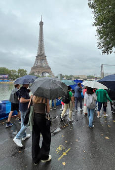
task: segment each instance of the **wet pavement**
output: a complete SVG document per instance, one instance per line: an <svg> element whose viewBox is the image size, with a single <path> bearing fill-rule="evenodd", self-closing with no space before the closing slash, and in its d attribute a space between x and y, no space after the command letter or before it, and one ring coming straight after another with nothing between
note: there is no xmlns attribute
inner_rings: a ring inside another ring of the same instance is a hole
<svg viewBox="0 0 115 170"><path fill-rule="evenodd" d="M69 170L107 170L115 170L115 114L111 114L109 102L108 104L107 113L108 117L97 118L95 112L94 123L95 127L92 129L88 129L88 117L83 115L83 113L78 110L78 112L73 112L73 118L74 120L71 124L68 120L68 116L66 116L64 121L60 123L60 115L61 111L60 110L61 106L58 106L56 110L51 111L52 124L51 129L52 135L51 150L50 154L52 155L52 160L48 163L44 163L40 162L38 165L34 165L32 161L31 154L31 138L23 142L24 148L18 148L13 141L14 137L20 128L20 124L16 117L12 118L13 126L9 128L5 128L5 120L0 121L0 170L35 170L39 169L40 170ZM28 127L27 132L31 133Z"/></svg>

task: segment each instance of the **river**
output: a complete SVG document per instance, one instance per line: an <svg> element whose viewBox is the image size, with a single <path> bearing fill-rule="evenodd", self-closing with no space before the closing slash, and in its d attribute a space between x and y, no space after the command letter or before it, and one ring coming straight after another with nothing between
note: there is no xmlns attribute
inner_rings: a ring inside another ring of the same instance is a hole
<svg viewBox="0 0 115 170"><path fill-rule="evenodd" d="M10 94L13 88L14 88L12 83L0 83L0 100L9 100Z"/></svg>

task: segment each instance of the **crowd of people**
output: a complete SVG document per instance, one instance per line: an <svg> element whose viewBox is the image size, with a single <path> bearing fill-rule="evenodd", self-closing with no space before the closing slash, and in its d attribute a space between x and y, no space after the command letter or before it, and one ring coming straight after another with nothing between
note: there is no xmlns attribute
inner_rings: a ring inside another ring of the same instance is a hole
<svg viewBox="0 0 115 170"><path fill-rule="evenodd" d="M103 105L103 116L106 117L109 115L106 112L107 104L107 100L109 100L111 104L111 110L113 113L113 106L114 102L112 101L113 97L113 95L111 99L110 96L107 94L111 92L110 90L108 91L104 89L96 89L89 87L82 87L81 83L78 83L74 90L74 93L72 93L72 90L70 86L68 86L69 96L69 101L68 103L64 103L64 108L61 114L61 121L63 121L64 117L66 114L67 109L69 108L69 121L73 121L72 116L72 112L73 108L75 108L75 112L79 111L78 110L78 103L80 106L80 111L83 111L84 113L84 115L88 115L89 121L89 128L93 128L94 126L93 121L94 115L94 111L97 110L97 118L101 118L100 111ZM83 100L82 94L83 92L84 100L84 107L82 106ZM114 94L113 92L112 94Z"/></svg>
<svg viewBox="0 0 115 170"><path fill-rule="evenodd" d="M47 124L46 117L46 113L49 113L52 108L52 100L51 100L41 97L33 95L30 95L29 84L23 84L21 88L19 84L17 84L13 86L15 87L12 91L10 96L11 108L6 125L7 128L14 125L11 122L11 120L12 114L14 110L17 110L19 118L20 120L21 118L21 127L19 131L16 135L13 140L15 144L19 147L23 147L22 141L23 141L31 137L31 134L27 134L26 131L28 124L24 125L24 121L27 111L27 110L30 105L30 103L32 103L34 112L33 113L33 117L32 138L32 158L34 163L36 164L40 161L45 162L50 161L52 157L49 155L50 149L51 139L50 124ZM73 108L77 114L78 110L78 106L80 103L80 111L84 111L84 115L88 115L89 123L89 128L93 128L94 126L93 122L94 114L95 109L97 108L97 118L101 118L100 111L103 105L103 115L105 116L109 116L106 114L107 102L108 99L111 103L111 108L113 104L112 98L109 96L107 91L103 89L94 89L90 87L82 87L81 83L78 83L74 90L69 86L68 85L68 90L67 95L63 96L61 99L62 109L61 107L62 112L60 115L60 121L63 121L65 117L67 111L69 108L69 121L73 121L73 115L72 117L73 110ZM40 146L40 134L42 134L42 146ZM83 91L84 99L84 106L82 106L83 100L83 98L81 94ZM54 109L56 109L56 98L54 101Z"/></svg>

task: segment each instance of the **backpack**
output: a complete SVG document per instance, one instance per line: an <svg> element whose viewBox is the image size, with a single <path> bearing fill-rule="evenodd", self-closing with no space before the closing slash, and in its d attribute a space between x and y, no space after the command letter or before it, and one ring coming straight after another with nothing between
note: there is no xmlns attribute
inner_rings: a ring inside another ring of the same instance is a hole
<svg viewBox="0 0 115 170"><path fill-rule="evenodd" d="M13 89L10 95L9 101L12 103L19 103L18 97L16 93L18 90L19 89Z"/></svg>
<svg viewBox="0 0 115 170"><path fill-rule="evenodd" d="M68 94L62 97L62 102L66 104L68 104L70 102L69 91L66 93Z"/></svg>
<svg viewBox="0 0 115 170"><path fill-rule="evenodd" d="M86 106L90 109L94 109L96 106L96 100L95 100L93 95L87 95Z"/></svg>

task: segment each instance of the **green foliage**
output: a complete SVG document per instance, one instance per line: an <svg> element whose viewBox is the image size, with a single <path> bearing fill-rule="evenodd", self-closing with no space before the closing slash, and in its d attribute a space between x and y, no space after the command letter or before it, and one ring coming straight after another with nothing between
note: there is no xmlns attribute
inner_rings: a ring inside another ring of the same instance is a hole
<svg viewBox="0 0 115 170"><path fill-rule="evenodd" d="M67 80L72 80L74 77L74 79L76 78L72 75L62 75L62 78L69 79Z"/></svg>
<svg viewBox="0 0 115 170"><path fill-rule="evenodd" d="M10 70L4 67L0 67L0 74L3 75L7 75L10 77L8 78L14 80L25 75L27 75L27 71L23 69L18 69L18 71L14 70Z"/></svg>
<svg viewBox="0 0 115 170"><path fill-rule="evenodd" d="M9 74L9 69L8 69L4 67L0 67L0 73L1 75L5 75Z"/></svg>
<svg viewBox="0 0 115 170"><path fill-rule="evenodd" d="M93 25L97 27L97 35L99 39L98 40L98 48L102 50L102 54L103 53L111 54L113 52L115 45L115 0L87 0L89 1L88 4L91 9L92 9L94 16L94 20L95 20Z"/></svg>
<svg viewBox="0 0 115 170"><path fill-rule="evenodd" d="M50 75L46 76L49 77L53 77Z"/></svg>
<svg viewBox="0 0 115 170"><path fill-rule="evenodd" d="M28 74L31 75L35 75L33 71L32 73Z"/></svg>
<svg viewBox="0 0 115 170"><path fill-rule="evenodd" d="M21 77L25 75L27 75L27 70L22 69L18 69L18 76Z"/></svg>
<svg viewBox="0 0 115 170"><path fill-rule="evenodd" d="M95 77L91 75L89 75L88 74L87 79L94 79Z"/></svg>
<svg viewBox="0 0 115 170"><path fill-rule="evenodd" d="M76 77L75 75L74 79L80 79L80 77Z"/></svg>
<svg viewBox="0 0 115 170"><path fill-rule="evenodd" d="M73 75L62 75L62 77L67 79L70 80L73 78Z"/></svg>
<svg viewBox="0 0 115 170"><path fill-rule="evenodd" d="M14 80L18 78L18 75L16 70L9 70L9 79L10 79Z"/></svg>

